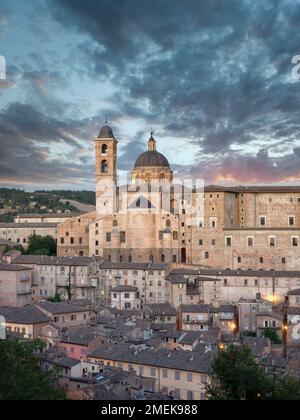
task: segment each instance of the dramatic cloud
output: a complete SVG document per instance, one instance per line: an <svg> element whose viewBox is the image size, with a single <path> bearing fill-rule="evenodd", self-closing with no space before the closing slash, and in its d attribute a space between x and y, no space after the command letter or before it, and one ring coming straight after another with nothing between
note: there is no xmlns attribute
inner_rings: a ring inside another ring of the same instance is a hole
<svg viewBox="0 0 300 420"><path fill-rule="evenodd" d="M15 15L23 10L28 32L32 31L29 23L34 21L34 49L24 45L18 49L18 63L11 67L7 86L14 89L0 89L0 98L8 97L2 109L1 143L12 144L12 133L17 133L20 141L35 148L36 160L53 164L53 182L61 182L60 165L55 147L70 147L74 152L74 175L80 184L87 173L92 158L91 149L85 150L86 141L96 135L104 118L108 116L120 141L119 165L122 170L131 169L137 156L145 149L151 126L155 129L160 150L166 154L175 170L181 175L190 174L204 176L207 182L251 183L300 182L300 125L298 115L300 107L300 82L292 78L292 57L300 53L300 5L292 0L211 0L206 2L174 0L154 0L150 1L130 0L44 0L42 9L33 8L28 14L21 5ZM12 159L10 150L6 147L6 163ZM66 178L71 170L72 162L68 161ZM47 32L52 33L51 40L47 39ZM55 181L55 166L59 175ZM24 165L30 166L24 156ZM10 29L6 18L6 31ZM19 97L21 87L24 97ZM17 163L17 154L12 161ZM25 109L20 112L21 103ZM31 0L33 6L37 0Z"/></svg>

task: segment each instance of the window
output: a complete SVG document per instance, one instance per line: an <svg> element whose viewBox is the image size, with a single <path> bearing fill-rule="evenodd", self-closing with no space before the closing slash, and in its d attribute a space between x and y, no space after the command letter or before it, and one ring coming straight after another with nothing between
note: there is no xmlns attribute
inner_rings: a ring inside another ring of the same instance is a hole
<svg viewBox="0 0 300 420"><path fill-rule="evenodd" d="M282 264L286 264L286 258L283 257L282 260Z"/></svg>
<svg viewBox="0 0 300 420"><path fill-rule="evenodd" d="M119 221L115 220L113 222L113 227L117 227L118 226L118 222Z"/></svg>
<svg viewBox="0 0 300 420"><path fill-rule="evenodd" d="M266 217L264 216L260 216L260 225L261 227L265 227L266 225Z"/></svg>
<svg viewBox="0 0 300 420"><path fill-rule="evenodd" d="M216 244L216 240L214 239L212 239L212 246L215 246Z"/></svg>
<svg viewBox="0 0 300 420"><path fill-rule="evenodd" d="M274 236L270 237L269 238L269 246L271 247L275 247L276 245L276 237L272 237Z"/></svg>
<svg viewBox="0 0 300 420"><path fill-rule="evenodd" d="M165 255L162 255L161 258L161 262L164 263L165 263L166 260Z"/></svg>
<svg viewBox="0 0 300 420"><path fill-rule="evenodd" d="M175 255L173 255L173 263L176 263L177 261L177 256Z"/></svg>
<svg viewBox="0 0 300 420"><path fill-rule="evenodd" d="M217 226L217 219L215 218L211 218L210 221L210 227L212 228L216 228Z"/></svg>
<svg viewBox="0 0 300 420"><path fill-rule="evenodd" d="M105 159L103 162L102 160L101 167L101 173L106 174L108 173L108 163Z"/></svg>
<svg viewBox="0 0 300 420"><path fill-rule="evenodd" d="M175 371L175 380L181 381L180 380L180 372L179 371Z"/></svg>
<svg viewBox="0 0 300 420"><path fill-rule="evenodd" d="M209 259L209 252L205 252L205 259Z"/></svg>
<svg viewBox="0 0 300 420"><path fill-rule="evenodd" d="M142 376L144 375L144 369L141 365L139 368L139 375Z"/></svg>
<svg viewBox="0 0 300 420"><path fill-rule="evenodd" d="M106 242L111 242L111 234L112 233L108 232L106 234Z"/></svg>
<svg viewBox="0 0 300 420"><path fill-rule="evenodd" d="M101 150L102 155L108 154L107 153L108 148L106 144L103 144Z"/></svg>
<svg viewBox="0 0 300 420"><path fill-rule="evenodd" d="M295 226L295 217L293 216L289 216L288 220L288 224L290 227Z"/></svg>
<svg viewBox="0 0 300 420"><path fill-rule="evenodd" d="M129 299L130 295L129 293L125 293L124 297L125 295L125 299Z"/></svg>
<svg viewBox="0 0 300 420"><path fill-rule="evenodd" d="M225 240L225 244L227 247L231 247L232 245L232 237L226 237Z"/></svg>
<svg viewBox="0 0 300 420"><path fill-rule="evenodd" d="M292 240L292 246L294 247L298 247L299 243L299 237L293 237Z"/></svg>
<svg viewBox="0 0 300 420"><path fill-rule="evenodd" d="M126 232L122 231L121 233L120 231L120 241L121 243L125 243L126 241Z"/></svg>
<svg viewBox="0 0 300 420"><path fill-rule="evenodd" d="M193 391L188 390L187 393L187 400L191 400L190 401L194 400L194 395Z"/></svg>
<svg viewBox="0 0 300 420"><path fill-rule="evenodd" d="M244 281L244 286L248 286L248 280L246 278Z"/></svg>
<svg viewBox="0 0 300 420"><path fill-rule="evenodd" d="M203 239L200 239L199 241L199 245L202 246L203 246Z"/></svg>
<svg viewBox="0 0 300 420"><path fill-rule="evenodd" d="M168 370L167 369L163 369L163 378L166 379L168 378Z"/></svg>
<svg viewBox="0 0 300 420"><path fill-rule="evenodd" d="M260 263L264 264L262 263L264 263L264 258L262 257L260 257Z"/></svg>
<svg viewBox="0 0 300 420"><path fill-rule="evenodd" d="M166 227L171 227L171 221L168 219L166 222Z"/></svg>
<svg viewBox="0 0 300 420"><path fill-rule="evenodd" d="M173 240L178 240L178 233L179 232L175 231L173 233Z"/></svg>
<svg viewBox="0 0 300 420"><path fill-rule="evenodd" d="M192 373L188 373L187 378L188 382L193 382L193 374Z"/></svg>
<svg viewBox="0 0 300 420"><path fill-rule="evenodd" d="M254 245L254 237L248 237L247 240L248 247L253 247Z"/></svg>
<svg viewBox="0 0 300 420"><path fill-rule="evenodd" d="M153 377L157 376L156 375L156 368L151 368L151 373L149 374Z"/></svg>
<svg viewBox="0 0 300 420"><path fill-rule="evenodd" d="M242 262L242 258L240 257L238 257L237 260L238 263L241 263Z"/></svg>
<svg viewBox="0 0 300 420"><path fill-rule="evenodd" d="M61 244L64 244L64 238L61 238L60 241Z"/></svg>

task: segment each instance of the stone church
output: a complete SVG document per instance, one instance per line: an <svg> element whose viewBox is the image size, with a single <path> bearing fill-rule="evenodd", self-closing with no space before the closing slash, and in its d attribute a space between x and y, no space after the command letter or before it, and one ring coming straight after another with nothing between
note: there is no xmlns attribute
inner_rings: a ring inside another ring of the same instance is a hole
<svg viewBox="0 0 300 420"><path fill-rule="evenodd" d="M110 262L150 262L190 264L230 269L292 270L300 267L300 187L296 186L240 186L236 187L210 186L203 188L196 186L185 187L174 182L172 169L167 158L158 151L157 143L152 134L148 142L147 150L137 158L127 185L118 185L117 166L117 156L118 142L109 126L105 125L95 140L96 174L96 211L68 220L58 226L58 256L100 256Z"/></svg>

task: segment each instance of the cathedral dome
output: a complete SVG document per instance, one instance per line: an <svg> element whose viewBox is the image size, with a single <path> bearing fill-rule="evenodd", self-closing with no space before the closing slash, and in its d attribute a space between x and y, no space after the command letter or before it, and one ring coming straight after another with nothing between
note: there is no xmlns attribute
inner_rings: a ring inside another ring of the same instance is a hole
<svg viewBox="0 0 300 420"><path fill-rule="evenodd" d="M113 131L112 130L110 126L106 125L102 127L99 134L98 138L109 138L114 139Z"/></svg>
<svg viewBox="0 0 300 420"><path fill-rule="evenodd" d="M165 167L170 169L170 165L166 157L162 154L155 150L148 150L139 156L135 164L135 168L146 167Z"/></svg>

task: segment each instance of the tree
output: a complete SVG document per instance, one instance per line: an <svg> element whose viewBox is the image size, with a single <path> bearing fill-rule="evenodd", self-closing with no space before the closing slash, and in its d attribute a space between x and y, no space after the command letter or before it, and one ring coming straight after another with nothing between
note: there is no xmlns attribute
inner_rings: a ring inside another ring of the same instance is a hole
<svg viewBox="0 0 300 420"><path fill-rule="evenodd" d="M270 328L265 328L263 332L263 337L264 337L270 340L272 344L281 344L282 342L278 335L277 331Z"/></svg>
<svg viewBox="0 0 300 420"><path fill-rule="evenodd" d="M287 376L280 377L276 377L273 384L273 390L272 397L269 399L276 400L300 400L300 381L297 379L289 375L285 375Z"/></svg>
<svg viewBox="0 0 300 420"><path fill-rule="evenodd" d="M220 351L213 360L213 372L211 384L207 386L207 393L208 399L215 400L300 400L300 381L290 376L277 376L273 377L269 375L258 365L249 348L245 346L238 346L230 345L226 351Z"/></svg>
<svg viewBox="0 0 300 420"><path fill-rule="evenodd" d="M4 254L10 251L15 250L21 252L22 255L25 255L26 254L26 250L20 245L15 245L17 246L6 246L5 251L4 249Z"/></svg>
<svg viewBox="0 0 300 420"><path fill-rule="evenodd" d="M56 255L56 242L54 238L50 236L45 236L45 237L34 235L33 235L29 237L29 239L27 253L30 255L47 255L52 256Z"/></svg>
<svg viewBox="0 0 300 420"><path fill-rule="evenodd" d="M49 299L47 300L54 303L58 303L62 302L61 296L60 295L57 291L54 297L47 298Z"/></svg>
<svg viewBox="0 0 300 420"><path fill-rule="evenodd" d="M41 342L37 341L31 342L19 342L4 340L0 340L0 400L63 400L67 398L64 391L54 386L52 374L42 372L36 353L41 346Z"/></svg>
<svg viewBox="0 0 300 420"><path fill-rule="evenodd" d="M207 393L209 399L216 400L256 400L265 399L269 389L269 382L266 377L262 368L258 366L255 360L252 356L251 351L248 347L230 345L227 351L220 351L213 361L213 375L212 384L208 386Z"/></svg>

